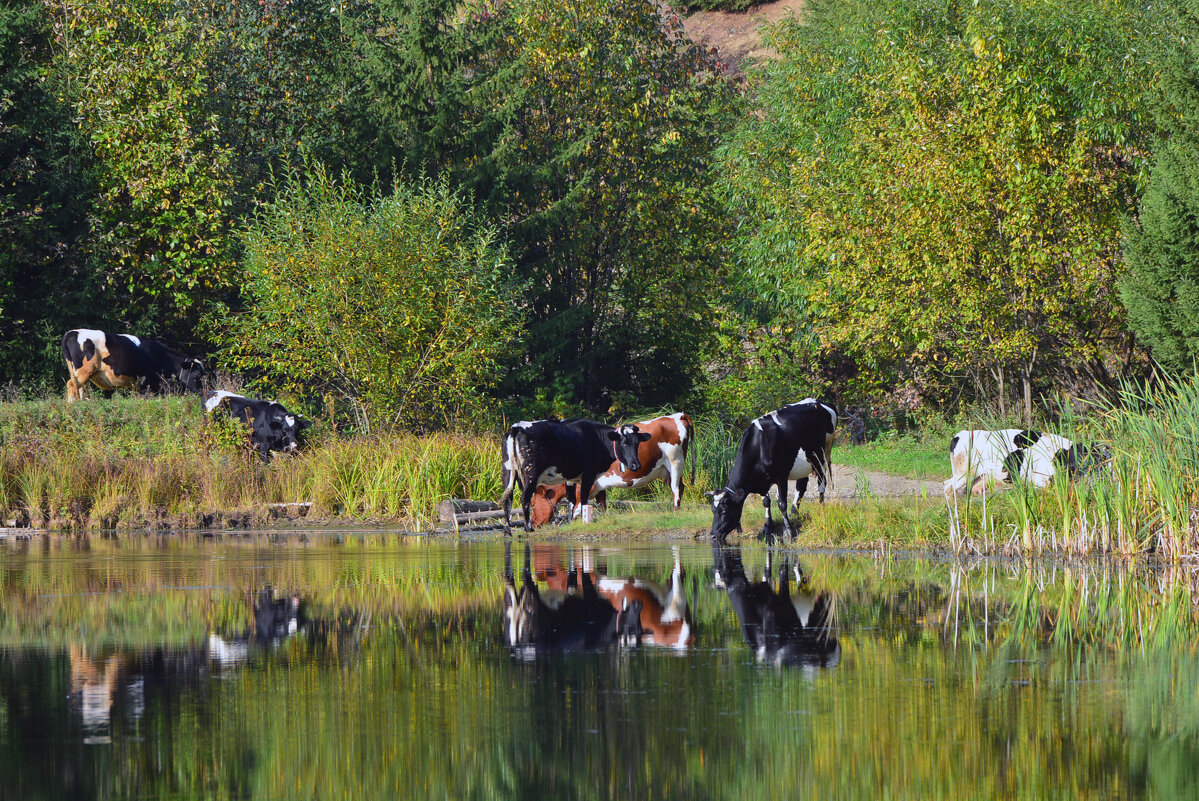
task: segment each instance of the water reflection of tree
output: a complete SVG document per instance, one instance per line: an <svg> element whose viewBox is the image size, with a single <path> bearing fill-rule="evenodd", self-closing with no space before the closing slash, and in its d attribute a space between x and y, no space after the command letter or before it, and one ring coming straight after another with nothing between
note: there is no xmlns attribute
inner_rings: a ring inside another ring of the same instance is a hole
<svg viewBox="0 0 1199 801"><path fill-rule="evenodd" d="M836 592L842 663L808 681L799 671L761 669L748 655L727 590L704 590L698 647L682 659L650 649L594 654L556 654L528 663L512 659L500 634L501 551L491 544L432 563L432 556L402 562L393 552L275 563L255 572L282 586L313 588L313 617L330 617L344 606L370 614L371 625L356 644L295 638L217 679L180 677L146 684L144 712L134 720L116 699L110 721L112 745L86 746L72 705L69 650L42 647L72 620L123 620L151 606L132 591L165 583L140 560L113 568L124 594L53 599L58 629L46 634L42 617L33 618L37 646L0 649L0 797L413 798L651 797L672 798L880 797L907 798L1191 797L1199 794L1199 707L1195 609L1187 582L1155 572L983 562L976 564L803 555L813 592ZM71 564L57 574L46 564L38 579L11 582L24 600L1 608L40 614L39 593L67 593L96 584L96 572ZM249 624L246 598L168 595L157 614L199 617L197 644L203 645L205 615L224 609L232 630ZM98 648L88 654L101 667L116 653L129 665L179 635L152 619L136 628L138 647ZM665 555L612 554L621 572L663 568ZM699 574L713 557L709 548L683 551L686 567ZM758 545L741 552L748 576L768 558ZM238 584L229 567L217 565L208 584ZM170 580L200 585L190 567ZM0 620L0 631L18 631L12 618Z"/></svg>

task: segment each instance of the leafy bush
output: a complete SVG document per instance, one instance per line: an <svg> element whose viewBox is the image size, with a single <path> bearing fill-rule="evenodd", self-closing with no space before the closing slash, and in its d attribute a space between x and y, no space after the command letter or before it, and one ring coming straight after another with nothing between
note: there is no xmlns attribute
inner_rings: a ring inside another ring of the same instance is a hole
<svg viewBox="0 0 1199 801"><path fill-rule="evenodd" d="M521 327L508 275L512 264L494 229L479 222L444 180L395 185L390 197L332 177L318 165L302 176L294 174L245 235L247 311L226 317L225 354L229 365L257 376L257 385L300 398L320 398L347 411L362 431L374 426L437 427L478 408L482 390L494 382L496 361Z"/></svg>

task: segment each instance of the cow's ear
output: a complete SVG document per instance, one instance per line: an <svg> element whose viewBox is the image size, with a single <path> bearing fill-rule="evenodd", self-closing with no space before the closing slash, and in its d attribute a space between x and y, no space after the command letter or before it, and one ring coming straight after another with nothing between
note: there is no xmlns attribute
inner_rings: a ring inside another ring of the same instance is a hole
<svg viewBox="0 0 1199 801"><path fill-rule="evenodd" d="M616 430L612 430L607 432L607 437L609 440L616 441L621 437L620 433Z"/></svg>
<svg viewBox="0 0 1199 801"><path fill-rule="evenodd" d="M651 433L643 432L639 432L637 435L637 439L642 442L649 441L652 437Z"/></svg>
<svg viewBox="0 0 1199 801"><path fill-rule="evenodd" d="M312 422L304 418L297 418L297 427L300 431L308 428L312 426Z"/></svg>

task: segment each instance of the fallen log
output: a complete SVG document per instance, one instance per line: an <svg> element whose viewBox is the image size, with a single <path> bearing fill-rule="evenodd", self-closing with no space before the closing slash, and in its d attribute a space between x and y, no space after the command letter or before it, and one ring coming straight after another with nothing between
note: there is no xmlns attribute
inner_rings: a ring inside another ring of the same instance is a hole
<svg viewBox="0 0 1199 801"><path fill-rule="evenodd" d="M438 506L438 513L439 521L445 523L454 522L455 516L466 513L474 513L500 510L499 504L492 501L477 501L466 499L451 498L440 502Z"/></svg>

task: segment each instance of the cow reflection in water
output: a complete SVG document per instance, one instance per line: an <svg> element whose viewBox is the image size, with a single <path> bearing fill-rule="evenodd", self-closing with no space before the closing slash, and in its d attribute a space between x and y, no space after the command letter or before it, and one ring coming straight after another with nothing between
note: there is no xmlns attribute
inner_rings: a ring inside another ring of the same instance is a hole
<svg viewBox="0 0 1199 801"><path fill-rule="evenodd" d="M70 667L70 702L78 707L85 733L84 741L89 744L109 742L113 718L139 720L145 711L147 690L159 690L178 682L192 682L203 674L204 662L202 652L194 647L172 650L157 648L138 651L94 651L83 643L71 643L68 652Z"/></svg>
<svg viewBox="0 0 1199 801"><path fill-rule="evenodd" d="M209 635L208 648L209 657L221 667L233 666L246 661L251 647L276 647L285 640L308 626L302 600L297 594L277 599L273 590L269 586L260 591L253 605L254 626L240 636L226 639L214 633Z"/></svg>
<svg viewBox="0 0 1199 801"><path fill-rule="evenodd" d="M726 590L747 642L760 661L785 666L796 666L810 669L835 667L840 661L840 647L834 628L828 595L810 593L798 562L793 568L785 558L778 572L777 590L772 581L774 549L768 549L767 564L761 581L751 582L745 572L739 546L730 547L713 544L713 555L716 584Z"/></svg>
<svg viewBox="0 0 1199 801"><path fill-rule="evenodd" d="M512 569L510 544L506 544L505 587L503 610L505 636L509 645L529 655L541 649L576 650L600 650L615 646L635 646L643 643L682 649L694 643L693 625L677 551L673 570L667 588L641 578L613 578L596 571L591 550L584 549L581 564L570 558L568 567L563 565L562 550L555 546L541 546L534 557L529 546L525 546L525 565L519 590ZM546 586L541 590L536 581L544 581Z"/></svg>

